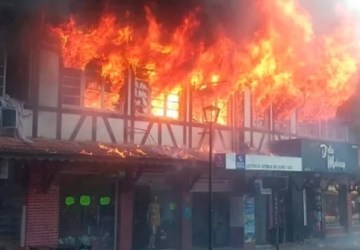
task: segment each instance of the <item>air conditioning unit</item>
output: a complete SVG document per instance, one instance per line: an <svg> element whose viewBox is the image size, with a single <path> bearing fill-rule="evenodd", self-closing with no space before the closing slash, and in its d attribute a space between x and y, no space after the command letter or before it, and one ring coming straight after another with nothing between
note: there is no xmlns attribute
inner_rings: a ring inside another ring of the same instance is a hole
<svg viewBox="0 0 360 250"><path fill-rule="evenodd" d="M0 110L0 129L14 129L16 128L17 120L16 109L9 107L1 107Z"/></svg>

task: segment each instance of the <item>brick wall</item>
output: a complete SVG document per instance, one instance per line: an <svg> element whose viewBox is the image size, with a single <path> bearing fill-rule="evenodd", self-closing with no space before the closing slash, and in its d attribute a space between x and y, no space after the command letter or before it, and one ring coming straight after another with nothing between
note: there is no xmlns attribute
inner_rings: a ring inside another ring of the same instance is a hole
<svg viewBox="0 0 360 250"><path fill-rule="evenodd" d="M47 245L52 245L58 243L59 217L59 188L58 181L55 179L52 183L49 189L44 192L41 187L42 174L43 168L32 168L30 171L30 176L27 194L27 204L26 227L25 244L26 246Z"/></svg>

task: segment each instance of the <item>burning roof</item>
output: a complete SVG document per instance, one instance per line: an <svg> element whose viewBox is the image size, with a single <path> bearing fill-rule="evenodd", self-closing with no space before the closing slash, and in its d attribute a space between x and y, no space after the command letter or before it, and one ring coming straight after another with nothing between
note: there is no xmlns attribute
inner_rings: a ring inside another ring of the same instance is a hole
<svg viewBox="0 0 360 250"><path fill-rule="evenodd" d="M71 161L94 162L116 163L123 162L146 162L150 160L161 162L161 164L168 164L175 161L182 161L207 162L207 154L199 151L163 146L143 146L135 145L101 144L93 142L64 141L40 138L34 139L30 142L15 138L8 138L4 137L0 142L0 155L3 159L36 160L48 160Z"/></svg>
<svg viewBox="0 0 360 250"><path fill-rule="evenodd" d="M277 118L287 117L294 109L298 109L300 119L326 119L335 116L337 108L355 92L359 62L359 41L354 28L356 20L340 1L332 1L325 7L332 11L327 21L328 27L319 24L319 13L304 7L296 0L276 0L268 1L258 0L253 3L245 2L252 7L254 16L235 25L220 20L213 25L203 21L204 9L200 7L190 8L179 24L170 28L156 15L154 9L144 5L145 23L138 24L129 11L122 15L109 11L103 13L96 24L83 24L78 17L74 16L64 23L49 28L60 38L63 62L66 67L86 69L90 64L96 64L102 77L110 83L113 92L119 92L125 82L125 72L129 68L146 79L151 87L169 92L180 91L191 84L198 94L206 97L209 101L226 100L231 93L250 88L254 95L255 108L259 114L273 105ZM256 26L247 32L237 31L237 25L240 30L247 26ZM115 105L121 97L117 95L111 101ZM247 15L244 11L236 10L239 15ZM243 33L249 34L237 36Z"/></svg>

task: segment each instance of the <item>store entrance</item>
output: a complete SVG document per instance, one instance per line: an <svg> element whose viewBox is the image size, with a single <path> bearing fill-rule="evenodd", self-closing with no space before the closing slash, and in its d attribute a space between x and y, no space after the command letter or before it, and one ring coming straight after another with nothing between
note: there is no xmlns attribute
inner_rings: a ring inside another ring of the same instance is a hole
<svg viewBox="0 0 360 250"><path fill-rule="evenodd" d="M163 188L146 185L137 185L135 191L133 225L133 250L139 250L148 249L153 247L156 249L176 249L179 244L178 230L179 226L179 215L176 192L169 188Z"/></svg>

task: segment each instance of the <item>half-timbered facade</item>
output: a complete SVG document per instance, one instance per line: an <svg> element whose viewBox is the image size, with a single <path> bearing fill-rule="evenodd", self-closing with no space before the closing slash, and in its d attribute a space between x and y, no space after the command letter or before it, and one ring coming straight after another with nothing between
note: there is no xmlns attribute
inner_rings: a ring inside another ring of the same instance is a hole
<svg viewBox="0 0 360 250"><path fill-rule="evenodd" d="M113 90L110 81L99 76L95 65L82 69L65 67L58 42L46 34L46 15L42 12L27 16L20 16L15 23L6 19L0 33L0 70L1 132L5 137L0 139L2 169L13 169L4 175L8 184L5 191L21 197L13 204L17 210L0 209L0 217L14 212L17 227L7 235L0 230L0 237L9 237L8 247L14 243L22 247L57 244L59 239L67 244L80 237L84 242L93 242L94 249L116 249L127 250L144 248L147 241L146 210L154 195L160 199L162 206L166 207L164 232L174 245L164 245L164 248L191 249L192 245L204 246L204 240L198 235L203 233L201 225L191 225L205 209L207 152L209 147L209 127L203 120L202 108L213 103L220 108L219 122L214 126L213 144L215 152L237 152L257 154L271 154L270 143L274 141L301 137L335 141L349 141L347 126L333 121L315 121L311 123L300 121L295 110L287 119L277 120L272 108L261 114L256 111L253 104L255 97L250 89L242 89L232 93L227 100L218 100L214 103L207 102L206 95L193 88L191 82L182 90L169 92L152 89L143 76L140 69L129 68L125 69L122 89ZM244 176L219 170L214 178L217 229L225 234L215 242L220 247L228 246L239 247L243 244L238 236L242 231L230 225L229 218L236 218L234 214L229 215L231 203L244 194L243 186L248 180ZM0 5L0 9L10 16L18 16L14 9ZM210 92L220 88L227 82L219 82ZM16 183L21 183L23 192L19 191Z"/></svg>

